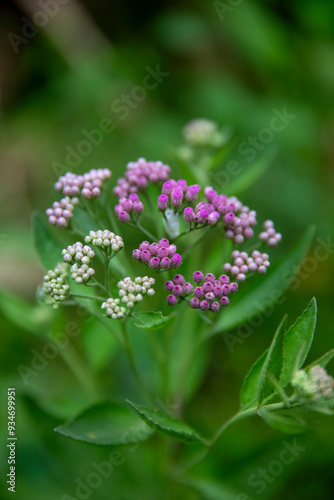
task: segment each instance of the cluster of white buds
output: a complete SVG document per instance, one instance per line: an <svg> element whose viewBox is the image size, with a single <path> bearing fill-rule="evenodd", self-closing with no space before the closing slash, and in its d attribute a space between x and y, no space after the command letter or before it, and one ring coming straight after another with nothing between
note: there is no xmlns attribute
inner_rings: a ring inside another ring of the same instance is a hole
<svg viewBox="0 0 334 500"><path fill-rule="evenodd" d="M325 369L319 365L313 365L307 373L305 370L300 370L296 372L291 382L293 386L302 397L313 400L326 399L334 398L334 381L333 377L329 375Z"/></svg>
<svg viewBox="0 0 334 500"><path fill-rule="evenodd" d="M105 309L107 316L113 319L123 319L129 310L133 308L135 304L143 300L143 295L153 296L155 293L153 286L155 283L155 279L146 276L142 277L137 277L133 280L129 277L124 278L123 280L119 281L117 285L119 289L119 298L108 298L107 301L102 304L102 309Z"/></svg>
<svg viewBox="0 0 334 500"><path fill-rule="evenodd" d="M205 119L194 119L185 126L183 130L183 135L186 142L191 145L196 146L219 147L224 143L224 136L219 130L218 126L215 122Z"/></svg>
<svg viewBox="0 0 334 500"><path fill-rule="evenodd" d="M120 305L120 301L121 302L119 298L113 299L115 298L108 298L107 301L102 304L101 308L106 310L106 315L112 319L122 319L126 316L127 308L125 307Z"/></svg>
<svg viewBox="0 0 334 500"><path fill-rule="evenodd" d="M62 253L63 257L63 261L69 264L72 264L71 271L71 277L79 284L85 283L95 274L95 270L90 266L91 260L95 255L95 253L89 245L84 245L80 242L76 242L75 244L67 247L67 249L63 249Z"/></svg>
<svg viewBox="0 0 334 500"><path fill-rule="evenodd" d="M52 298L52 302L56 303L64 301L68 297L70 286L64 282L67 274L68 265L63 263L59 263L54 270L49 270L43 279L43 283L42 292L44 296L48 296Z"/></svg>
<svg viewBox="0 0 334 500"><path fill-rule="evenodd" d="M91 244L104 250L111 248L112 252L115 253L119 252L124 246L124 243L122 238L114 233L108 230L100 230L96 231L90 231L89 235L85 237L85 243Z"/></svg>
<svg viewBox="0 0 334 500"><path fill-rule="evenodd" d="M281 241L282 237L281 233L276 232L276 231L274 227L274 222L270 220L266 220L263 225L265 231L261 232L259 236L260 240L267 243L269 247L273 247L275 246Z"/></svg>
<svg viewBox="0 0 334 500"><path fill-rule="evenodd" d="M135 303L140 302L145 294L151 296L155 294L155 290L151 287L155 284L155 278L143 277L136 277L134 281L131 280L131 278L127 277L122 280L118 282L119 294L123 303L129 308L134 307Z"/></svg>

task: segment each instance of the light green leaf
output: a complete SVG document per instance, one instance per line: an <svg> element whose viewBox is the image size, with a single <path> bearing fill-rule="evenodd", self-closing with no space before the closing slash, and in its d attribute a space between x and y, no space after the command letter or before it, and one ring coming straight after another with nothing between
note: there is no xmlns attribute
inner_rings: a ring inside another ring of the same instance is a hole
<svg viewBox="0 0 334 500"><path fill-rule="evenodd" d="M284 413L272 412L263 407L259 412L259 414L268 425L274 429L288 434L297 434L305 432L308 428L305 422L301 419L293 415Z"/></svg>
<svg viewBox="0 0 334 500"><path fill-rule="evenodd" d="M76 206L73 213L73 217L71 219L71 226L74 231L80 235L84 236L88 235L90 231L96 231L99 229L106 229L104 228L100 228L91 216L87 213L88 212L79 206Z"/></svg>
<svg viewBox="0 0 334 500"><path fill-rule="evenodd" d="M41 306L33 306L24 300L9 293L3 290L0 290L0 309L3 315L11 322L18 327L35 335L44 335L47 325L51 322L54 315L52 309Z"/></svg>
<svg viewBox="0 0 334 500"><path fill-rule="evenodd" d="M245 379L240 393L240 400L241 408L244 410L257 404L257 400L258 388L260 378L267 356L268 351L265 351L257 361L253 365L251 369Z"/></svg>
<svg viewBox="0 0 334 500"><path fill-rule="evenodd" d="M272 383L268 377L269 374L273 375L278 381L281 374L283 362L283 345L284 335L286 331L286 324L287 316L285 316L278 327L271 344L259 378L259 381L257 397L258 402L260 403L274 392L275 390Z"/></svg>
<svg viewBox="0 0 334 500"><path fill-rule="evenodd" d="M82 333L82 342L85 352L85 356L94 370L100 370L110 363L112 359L119 349L119 343L109 329L96 318L89 322L85 327ZM110 323L112 322L108 319Z"/></svg>
<svg viewBox="0 0 334 500"><path fill-rule="evenodd" d="M32 216L32 227L34 244L42 264L46 270L53 269L58 263L62 261L62 254L63 244L57 240L49 224L44 221L44 220L38 212L34 212Z"/></svg>
<svg viewBox="0 0 334 500"><path fill-rule="evenodd" d="M317 308L315 297L313 298L308 306L301 316L297 320L288 330L285 334L283 352L283 366L280 384L284 387L289 383L294 372L302 367L311 346L313 339L316 322Z"/></svg>
<svg viewBox="0 0 334 500"><path fill-rule="evenodd" d="M326 353L322 356L307 366L305 369L308 370L313 366L318 365L323 366L321 367L326 368L327 364L334 358L334 349L332 349Z"/></svg>
<svg viewBox="0 0 334 500"><path fill-rule="evenodd" d="M135 415L124 406L113 402L104 402L93 406L85 410L73 420L55 428L56 432L72 439L86 442L98 445L112 446L124 445L146 440L152 432L150 428L145 424L137 419Z"/></svg>
<svg viewBox="0 0 334 500"><path fill-rule="evenodd" d="M238 195L246 190L254 184L264 173L277 155L277 149L271 148L261 155L255 162L244 167L241 173L230 182L225 190L227 195Z"/></svg>
<svg viewBox="0 0 334 500"><path fill-rule="evenodd" d="M310 227L308 230L296 244L275 263L271 266L265 275L260 275L252 277L252 287L246 287L247 283L244 285L243 290L238 291L232 299L230 304L220 316L218 320L213 327L210 334L213 335L230 330L250 320L254 317L263 314L266 310L270 309L289 286L293 278L298 271L300 266L310 247L314 233L314 228Z"/></svg>
<svg viewBox="0 0 334 500"><path fill-rule="evenodd" d="M153 312L133 313L131 317L133 324L138 328L150 331L154 331L162 328L169 322L173 320L175 315L171 316L163 316L161 311L155 312L151 311Z"/></svg>
<svg viewBox="0 0 334 500"><path fill-rule="evenodd" d="M203 443L203 439L189 426L182 421L174 419L168 415L163 413L159 410L154 410L135 404L127 399L128 403L138 416L148 425L157 432L177 441L189 444L199 444Z"/></svg>

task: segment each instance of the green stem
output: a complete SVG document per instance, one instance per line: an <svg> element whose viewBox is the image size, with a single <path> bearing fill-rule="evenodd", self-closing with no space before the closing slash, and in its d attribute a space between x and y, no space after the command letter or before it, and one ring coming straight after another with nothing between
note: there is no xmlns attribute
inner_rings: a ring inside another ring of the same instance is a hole
<svg viewBox="0 0 334 500"><path fill-rule="evenodd" d="M212 439L205 442L206 448L202 449L185 467L181 472L185 472L185 471L201 462L207 455L213 446L219 438L223 432L233 424L247 417L258 415L259 407L254 407L249 409L239 412L226 422L223 423L218 429L212 438ZM281 403L277 403L265 405L265 408L275 410L286 408L286 403L282 402Z"/></svg>
<svg viewBox="0 0 334 500"><path fill-rule="evenodd" d="M138 220L136 224L134 223L129 221L128 223L127 221L127 225L136 229L137 229L147 236L150 240L154 241L157 239L153 234L148 231L141 225L139 221Z"/></svg>
<svg viewBox="0 0 334 500"><path fill-rule="evenodd" d="M70 296L76 298L83 298L91 300L106 301L106 298L98 296L93 296L81 294L71 293Z"/></svg>
<svg viewBox="0 0 334 500"><path fill-rule="evenodd" d="M104 265L105 269L104 278L105 281L104 286L109 296L109 287L110 277L109 262L110 262L108 249L104 254Z"/></svg>
<svg viewBox="0 0 334 500"><path fill-rule="evenodd" d="M130 366L139 386L143 389L148 400L155 404L155 399L143 378L137 366L131 345L129 339L126 329L126 325L125 321L121 321L121 325L123 342L123 346L127 355Z"/></svg>
<svg viewBox="0 0 334 500"><path fill-rule="evenodd" d="M204 231L194 243L190 245L189 246L182 254L184 259L193 251L194 247L195 247L206 237L208 232L213 229L210 227L208 227L206 231Z"/></svg>
<svg viewBox="0 0 334 500"><path fill-rule="evenodd" d="M108 291L102 284L98 282L94 276L90 278L94 281L93 285L98 287L105 293L109 296L109 292Z"/></svg>

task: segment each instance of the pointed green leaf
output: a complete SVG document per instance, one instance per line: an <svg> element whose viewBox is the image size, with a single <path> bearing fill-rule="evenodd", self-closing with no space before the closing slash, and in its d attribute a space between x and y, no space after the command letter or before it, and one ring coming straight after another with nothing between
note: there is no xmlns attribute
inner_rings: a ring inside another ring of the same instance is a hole
<svg viewBox="0 0 334 500"><path fill-rule="evenodd" d="M230 182L225 190L226 194L231 195L238 195L243 192L254 184L264 173L277 155L277 149L271 148L261 155L254 163L244 166L242 172Z"/></svg>
<svg viewBox="0 0 334 500"><path fill-rule="evenodd" d="M289 383L294 372L302 367L311 346L313 339L316 322L317 308L315 297L313 298L308 306L301 316L297 320L288 330L285 334L283 352L283 366L280 384L284 387Z"/></svg>
<svg viewBox="0 0 334 500"><path fill-rule="evenodd" d="M310 247L313 237L314 229L313 227L308 230L296 244L275 263L271 266L265 275L260 275L252 277L252 288L248 287L246 282L242 290L238 291L228 307L224 311L220 316L210 332L211 335L225 332L234 328L246 322L272 308L277 300L285 291L289 286L300 266Z"/></svg>
<svg viewBox="0 0 334 500"><path fill-rule="evenodd" d="M259 404L276 390L268 377L269 374L273 375L278 381L281 373L283 362L283 342L286 329L286 324L287 316L285 316L278 327L271 344L259 378L259 381L257 397Z"/></svg>
<svg viewBox="0 0 334 500"><path fill-rule="evenodd" d="M289 434L297 434L305 432L308 428L305 422L293 415L285 413L272 412L268 410L263 407L259 412L259 414L268 425L274 429Z"/></svg>
<svg viewBox="0 0 334 500"><path fill-rule="evenodd" d="M323 366L321 367L326 368L327 364L334 358L334 349L332 349L319 358L306 367L305 369L308 370L313 366L318 365Z"/></svg>
<svg viewBox="0 0 334 500"><path fill-rule="evenodd" d="M42 264L46 270L53 269L58 263L62 261L62 254L61 254L63 247L62 243L58 241L53 232L50 224L46 223L38 212L34 212L32 216L32 227L34 244Z"/></svg>
<svg viewBox="0 0 334 500"><path fill-rule="evenodd" d="M241 408L244 409L254 406L256 406L257 402L258 387L260 378L264 364L266 360L268 351L265 351L257 361L253 365L251 369L245 379L240 393L240 400Z"/></svg>
<svg viewBox="0 0 334 500"><path fill-rule="evenodd" d="M116 446L134 443L145 440L152 432L150 428L145 424L137 419L135 415L124 406L117 403L109 402L105 402L93 406L85 410L79 415L71 421L64 424L56 428L55 431L69 438L98 445L112 445Z"/></svg>
<svg viewBox="0 0 334 500"><path fill-rule="evenodd" d="M138 416L148 425L157 432L177 441L189 444L198 444L203 443L203 439L189 426L183 422L175 419L166 414L163 413L159 410L154 410L135 404L128 400L127 401L128 403Z"/></svg>
<svg viewBox="0 0 334 500"><path fill-rule="evenodd" d="M163 316L161 311L153 312L133 313L131 317L133 324L138 328L150 331L154 331L162 328L169 322L173 320L175 315L171 316Z"/></svg>

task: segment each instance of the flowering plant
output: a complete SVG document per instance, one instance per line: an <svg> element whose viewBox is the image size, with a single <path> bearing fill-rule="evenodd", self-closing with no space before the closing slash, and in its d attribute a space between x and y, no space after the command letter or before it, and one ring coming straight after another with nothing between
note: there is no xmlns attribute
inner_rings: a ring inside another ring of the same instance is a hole
<svg viewBox="0 0 334 500"><path fill-rule="evenodd" d="M183 443L196 445L194 453L182 450L177 457L171 454L172 474L177 477L204 458L226 428L232 423L248 416L258 415L274 428L287 432L296 432L306 428L306 421L295 412L304 409L332 414L334 403L333 380L326 372L324 367L334 355L333 350L307 367L302 368L312 342L315 325L316 305L314 298L301 317L289 328L285 318L277 329L269 348L256 362L246 378L241 393L241 409L232 419L221 425L211 438L204 437L183 421L187 401L194 396L206 368L209 338L222 333L231 352L241 338L232 331L247 322L252 327L252 318L262 316L284 292L308 249L312 236L309 230L282 258L272 261L269 253L282 239L273 222L262 217L262 229L257 230L259 215L236 196L257 179L261 170L257 164L238 176L233 193L233 179L226 193L211 184L229 142L229 135L207 120L196 120L184 129L185 144L175 152L175 160L184 178L173 179L170 166L160 161L147 161L143 158L128 163L124 176L117 180L112 194L109 189L110 169L97 169L81 175L67 172L55 183L55 188L63 197L46 210L49 225L37 214L34 218L35 242L42 261L48 269L38 293L39 301L54 308L78 304L99 320L119 342L124 349L137 384L134 403L126 393L107 403L97 403L66 424L59 426L56 431L71 438L96 444L110 445L131 444L146 440L154 432ZM148 340L141 337L147 365L141 367L135 347L140 330L147 331ZM171 401L168 408L156 402L163 400Z"/></svg>

